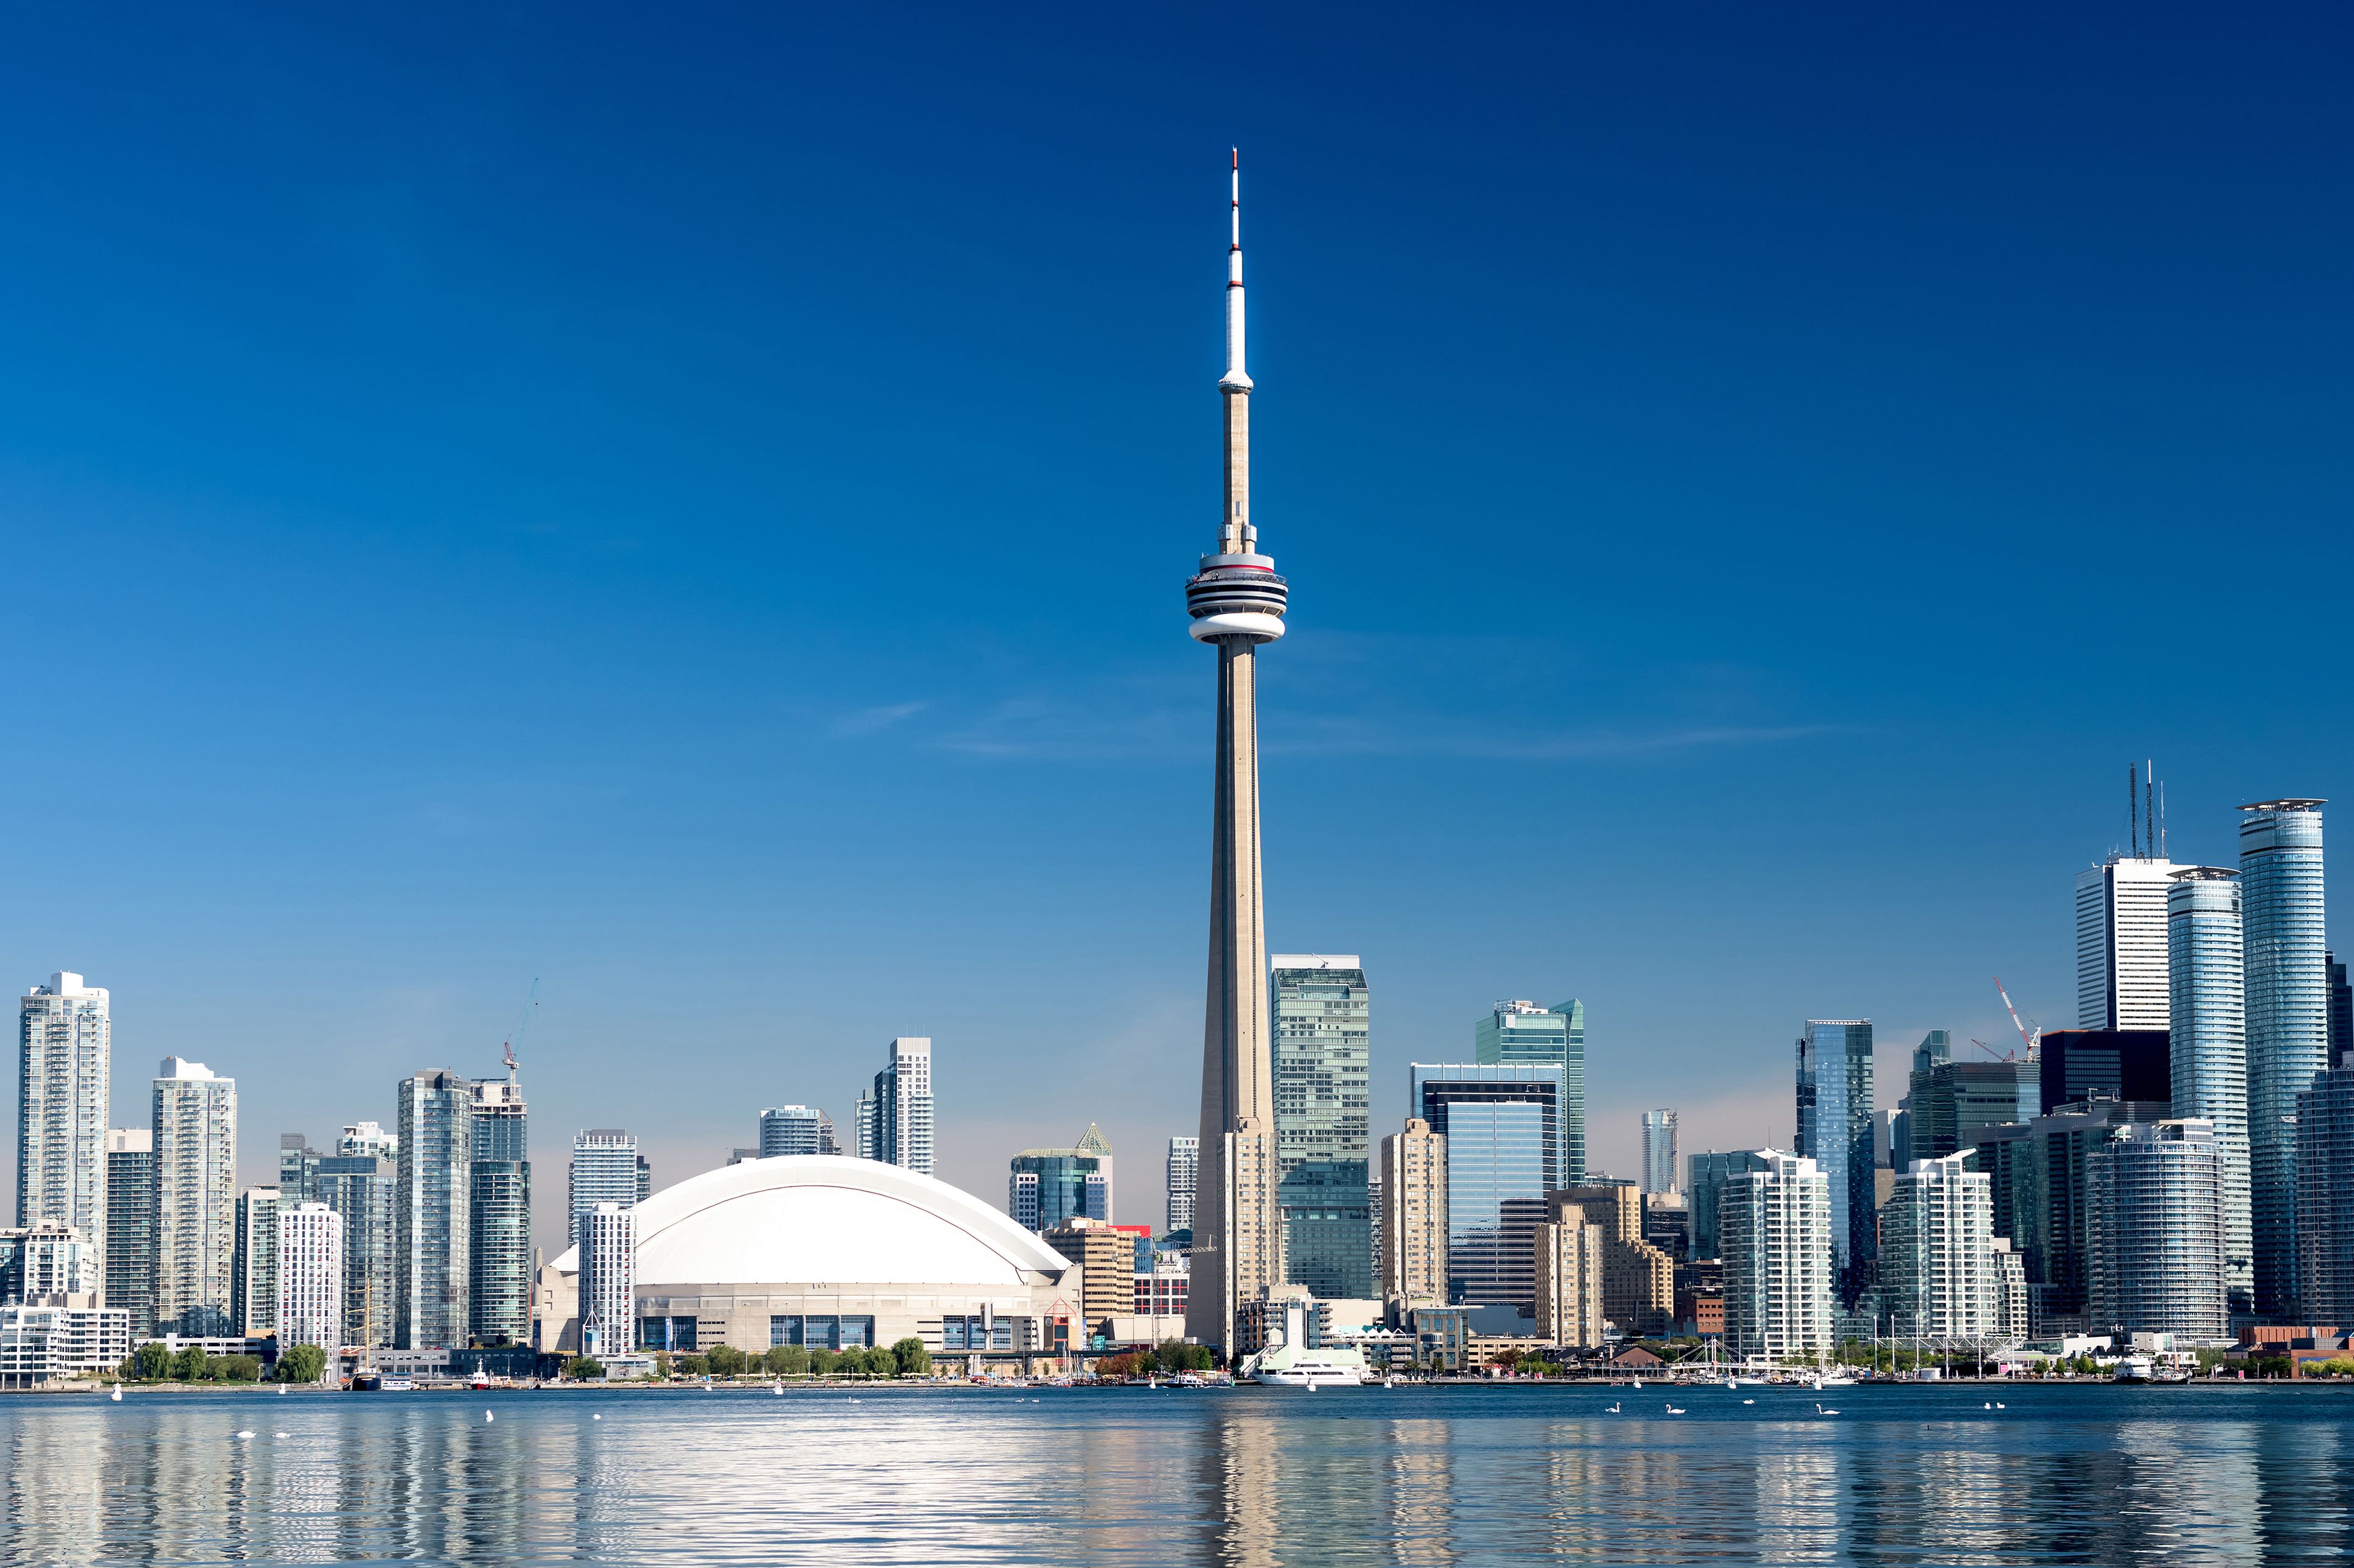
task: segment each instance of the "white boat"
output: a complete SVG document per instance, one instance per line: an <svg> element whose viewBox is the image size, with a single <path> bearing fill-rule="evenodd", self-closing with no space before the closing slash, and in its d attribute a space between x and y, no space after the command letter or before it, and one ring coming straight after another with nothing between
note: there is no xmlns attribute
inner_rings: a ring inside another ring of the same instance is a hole
<svg viewBox="0 0 2354 1568"><path fill-rule="evenodd" d="M2133 1354L2121 1357L2115 1365L2114 1381L2121 1383L2149 1383L2155 1381L2156 1366L2154 1359L2147 1355Z"/></svg>
<svg viewBox="0 0 2354 1568"><path fill-rule="evenodd" d="M380 1391L392 1393L413 1392L416 1386L413 1379L407 1377L387 1376L381 1380Z"/></svg>
<svg viewBox="0 0 2354 1568"><path fill-rule="evenodd" d="M1371 1379L1362 1350L1352 1347L1311 1347L1307 1343L1309 1303L1299 1300L1284 1301L1283 1329L1267 1347L1247 1356L1238 1370L1238 1377L1266 1385L1315 1389L1323 1386L1357 1386Z"/></svg>

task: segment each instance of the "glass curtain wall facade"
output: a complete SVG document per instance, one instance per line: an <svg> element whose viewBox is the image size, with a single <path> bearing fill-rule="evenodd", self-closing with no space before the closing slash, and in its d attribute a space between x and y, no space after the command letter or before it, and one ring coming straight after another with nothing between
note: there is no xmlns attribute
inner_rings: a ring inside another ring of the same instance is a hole
<svg viewBox="0 0 2354 1568"><path fill-rule="evenodd" d="M1184 1232L1190 1237L1193 1218L1199 1168L1200 1139L1196 1136L1173 1136L1169 1139L1165 1171L1166 1228L1168 1233Z"/></svg>
<svg viewBox="0 0 2354 1568"><path fill-rule="evenodd" d="M108 1213L104 1242L106 1305L128 1311L133 1340L154 1334L153 1302L155 1193L152 1128L115 1128L107 1133L106 1201Z"/></svg>
<svg viewBox="0 0 2354 1568"><path fill-rule="evenodd" d="M344 1344L376 1349L389 1346L393 1308L394 1201L398 1169L395 1160L374 1155L338 1154L321 1158L313 1179L313 1198L342 1217Z"/></svg>
<svg viewBox="0 0 2354 1568"><path fill-rule="evenodd" d="M815 1107L792 1105L764 1109L760 1115L758 1145L761 1158L800 1155L813 1155L825 1152L821 1128L825 1118L822 1112Z"/></svg>
<svg viewBox="0 0 2354 1568"><path fill-rule="evenodd" d="M1878 1245L1873 1147L1874 1092L1872 1026L1869 1020L1808 1020L1797 1044L1796 1154L1814 1160L1829 1184L1833 1279L1841 1305L1852 1307L1869 1283Z"/></svg>
<svg viewBox="0 0 2354 1568"><path fill-rule="evenodd" d="M1728 1178L1744 1172L1766 1169L1762 1151L1710 1151L1693 1153L1688 1160L1687 1194L1689 1202L1690 1256L1697 1260L1721 1257L1720 1191Z"/></svg>
<svg viewBox="0 0 2354 1568"><path fill-rule="evenodd" d="M2222 1340L2227 1325L2220 1154L2212 1126L2202 1119L2170 1119L2117 1127L2087 1158L2089 1315L2098 1332L2169 1333L2202 1342Z"/></svg>
<svg viewBox="0 0 2354 1568"><path fill-rule="evenodd" d="M1450 1304L1517 1305L1524 1314L1533 1314L1533 1224L1543 1222L1545 1194L1565 1187L1562 1130L1563 1074L1557 1064L1415 1065L1410 1066L1412 1103L1433 1134L1445 1139Z"/></svg>
<svg viewBox="0 0 2354 1568"><path fill-rule="evenodd" d="M636 1137L620 1128L591 1128L577 1132L572 1148L568 1177L569 1242L576 1247L585 1243L587 1221L599 1202L610 1202L627 1209L639 1201L639 1145ZM769 1118L779 1113L769 1111L762 1116L762 1156L770 1155ZM811 1147L773 1151L815 1153L815 1126L813 1117L808 1124Z"/></svg>
<svg viewBox="0 0 2354 1568"><path fill-rule="evenodd" d="M279 1213L281 1204L280 1190L273 1187L248 1188L238 1195L232 1277L231 1331L249 1338L267 1337L277 1334Z"/></svg>
<svg viewBox="0 0 2354 1568"><path fill-rule="evenodd" d="M2221 868L2191 867L2177 870L2168 894L2170 993L2169 1104L2175 1115L2212 1122L2218 1146L2222 1192L2227 1299L2230 1312L2244 1316L2254 1309L2243 921L2238 874Z"/></svg>
<svg viewBox="0 0 2354 1568"><path fill-rule="evenodd" d="M2327 1065L2328 1008L2321 804L2319 800L2279 800L2243 807L2240 850L2251 1166L2251 1210L2255 1312L2277 1321L2304 1322L2296 1278L2295 1110L2297 1097Z"/></svg>
<svg viewBox="0 0 2354 1568"><path fill-rule="evenodd" d="M1893 1168L1901 1171L1915 1160L1940 1159L1975 1146L1981 1135L1994 1127L2028 1122L2041 1113L2039 1064L2023 1061L1947 1062L1935 1065L1912 1096L1906 1161Z"/></svg>
<svg viewBox="0 0 2354 1568"><path fill-rule="evenodd" d="M1269 959L1273 1082L1278 1163L1278 1202L1283 1239L1284 1277L1324 1298L1364 1298L1373 1294L1373 1229L1368 1182L1370 1155L1370 992L1363 969L1356 955L1277 955Z"/></svg>
<svg viewBox="0 0 2354 1568"><path fill-rule="evenodd" d="M1490 1013L1475 1025L1475 1061L1482 1065L1555 1066L1561 1075L1559 1186L1585 1180L1587 1167L1586 1106L1585 1074L1585 1021L1582 1001L1574 999L1547 1009L1527 1001L1499 1001Z"/></svg>
<svg viewBox="0 0 2354 1568"><path fill-rule="evenodd" d="M1659 1108L1645 1111L1641 1118L1642 1191L1649 1195L1678 1192L1677 1169L1678 1117L1674 1108Z"/></svg>
<svg viewBox="0 0 2354 1568"><path fill-rule="evenodd" d="M2354 1056L2321 1073L2297 1100L2299 1275L2306 1306L2317 1320L2333 1325L2354 1322L2354 1214L2348 1212L2349 1194L2354 1194Z"/></svg>
<svg viewBox="0 0 2354 1568"><path fill-rule="evenodd" d="M398 1085L398 1171L396 1187L393 1346L399 1349L462 1348L469 1342L473 1085L455 1074L442 1071L415 1075Z"/></svg>
<svg viewBox="0 0 2354 1568"><path fill-rule="evenodd" d="M530 1235L531 1171L527 1152L527 1106L511 1073L507 1082L477 1084L471 1128L469 1301L469 1336L483 1345L526 1343L529 1338L531 1253Z"/></svg>

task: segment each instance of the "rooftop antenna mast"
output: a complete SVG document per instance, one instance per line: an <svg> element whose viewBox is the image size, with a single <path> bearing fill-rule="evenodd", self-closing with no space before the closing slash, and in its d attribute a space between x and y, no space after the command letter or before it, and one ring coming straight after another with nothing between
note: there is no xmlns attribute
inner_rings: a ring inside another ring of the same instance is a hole
<svg viewBox="0 0 2354 1568"><path fill-rule="evenodd" d="M2128 765L2128 796L2129 856L2138 857L2138 774Z"/></svg>

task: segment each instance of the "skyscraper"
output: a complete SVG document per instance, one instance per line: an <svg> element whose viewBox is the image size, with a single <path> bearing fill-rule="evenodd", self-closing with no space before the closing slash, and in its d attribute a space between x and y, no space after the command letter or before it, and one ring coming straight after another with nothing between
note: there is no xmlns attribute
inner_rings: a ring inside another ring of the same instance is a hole
<svg viewBox="0 0 2354 1568"><path fill-rule="evenodd" d="M155 1202L155 1177L152 1128L109 1129L106 1136L106 1189L107 1221L104 1233L104 1287L106 1306L128 1312L130 1332L136 1338L151 1337L154 1332L153 1301Z"/></svg>
<svg viewBox="0 0 2354 1568"><path fill-rule="evenodd" d="M822 1110L800 1105L790 1105L764 1109L759 1117L759 1147L761 1158L826 1153L822 1130L825 1118Z"/></svg>
<svg viewBox="0 0 2354 1568"><path fill-rule="evenodd" d="M2115 855L2078 874L2075 895L2079 1029L2163 1030L2168 1027L2169 1002L2165 902L2175 864L2163 857Z"/></svg>
<svg viewBox="0 0 2354 1568"><path fill-rule="evenodd" d="M1536 1335L1551 1345L1585 1348L1602 1346L1606 1328L1604 1228L1589 1222L1578 1203L1558 1204L1554 1219L1539 1224L1534 1238L1536 1283L1535 1302Z"/></svg>
<svg viewBox="0 0 2354 1568"><path fill-rule="evenodd" d="M1426 1119L1409 1117L1400 1133L1386 1136L1382 1141L1382 1290L1384 1300L1406 1306L1446 1304L1448 1293L1448 1222L1447 1205L1447 1143Z"/></svg>
<svg viewBox="0 0 2354 1568"><path fill-rule="evenodd" d="M1939 1062L1929 1069L1925 1080L1915 1082L1910 1099L1906 1162L1900 1171L1914 1161L1939 1159L1973 1147L1987 1128L2027 1122L2041 1113L2040 1065L2034 1061L1988 1060Z"/></svg>
<svg viewBox="0 0 2354 1568"><path fill-rule="evenodd" d="M415 1074L397 1085L398 1148L394 1223L392 1345L401 1350L466 1346L469 1330L472 1152L472 1084L445 1070Z"/></svg>
<svg viewBox="0 0 2354 1568"><path fill-rule="evenodd" d="M2168 893L2169 972L2169 1106L2175 1116L2205 1119L2214 1124L2221 1181L2228 1303L2231 1312L2245 1315L2253 1310L2253 1283L2243 920L2237 873L2219 868L2188 867L2176 870Z"/></svg>
<svg viewBox="0 0 2354 1568"><path fill-rule="evenodd" d="M1693 1153L1688 1160L1690 1254L1696 1260L1721 1256L1721 1234L1719 1224L1719 1198L1723 1181L1730 1175L1765 1168L1762 1154L1755 1151L1709 1151Z"/></svg>
<svg viewBox="0 0 2354 1568"><path fill-rule="evenodd" d="M1602 1231L1603 1314L1623 1332L1639 1335L1661 1335L1669 1331L1673 1310L1673 1265L1665 1251L1643 1239L1644 1205L1641 1193L1634 1181L1607 1179L1575 1184L1550 1196L1557 1210L1568 1204L1582 1212L1585 1222Z"/></svg>
<svg viewBox="0 0 2354 1568"><path fill-rule="evenodd" d="M1326 1298L1363 1298L1373 1294L1373 1227L1369 1190L1369 992L1362 965L1355 955L1275 955L1270 978L1275 1097L1285 1279Z"/></svg>
<svg viewBox="0 0 2354 1568"><path fill-rule="evenodd" d="M80 974L61 971L27 991L20 1003L20 1061L17 1153L18 1185L16 1224L24 1228L46 1222L71 1225L104 1255L106 1222L104 1148L111 1078L110 992L83 985Z"/></svg>
<svg viewBox="0 0 2354 1568"><path fill-rule="evenodd" d="M306 1202L288 1206L277 1215L274 1318L281 1350L308 1343L321 1347L327 1356L321 1381L333 1381L339 1375L338 1352L345 1341L346 1308L343 1295L347 1277L345 1218L322 1202Z"/></svg>
<svg viewBox="0 0 2354 1568"><path fill-rule="evenodd" d="M2160 1103L2170 1099L2169 1030L2046 1030L2039 1037L2039 1099L2044 1110L2051 1110L2100 1097Z"/></svg>
<svg viewBox="0 0 2354 1568"><path fill-rule="evenodd" d="M1670 1107L1642 1112L1642 1191L1648 1194L1678 1192L1677 1165L1677 1112Z"/></svg>
<svg viewBox="0 0 2354 1568"><path fill-rule="evenodd" d="M235 1243L237 1096L235 1079L217 1075L203 1065L175 1056L164 1058L152 1092L152 1136L156 1172L155 1315L159 1330L187 1335L222 1335L230 1331Z"/></svg>
<svg viewBox="0 0 2354 1568"><path fill-rule="evenodd" d="M2347 1195L2354 1191L2354 1052L2342 1054L2299 1096L2296 1117L2298 1196L2297 1237L2300 1253L2298 1266L2305 1307L2317 1321L2333 1325L2354 1320L2354 1215L2348 1213Z"/></svg>
<svg viewBox="0 0 2354 1568"><path fill-rule="evenodd" d="M2212 1126L2201 1118L2117 1126L2086 1159L2090 1315L2099 1331L2170 1333L2196 1340L2220 1340L2228 1329L2220 1159Z"/></svg>
<svg viewBox="0 0 2354 1568"><path fill-rule="evenodd" d="M281 1202L289 1207L311 1199L313 1179L317 1171L322 1154L308 1145L306 1135L288 1132L280 1136L279 1177L277 1187Z"/></svg>
<svg viewBox="0 0 2354 1568"><path fill-rule="evenodd" d="M1877 1252L1877 1224L1872 1122L1874 1102L1872 1024L1867 1020L1808 1020L1797 1044L1796 1154L1814 1160L1829 1186L1830 1236L1835 1288L1842 1304L1851 1306L1869 1283L1870 1266Z"/></svg>
<svg viewBox="0 0 2354 1568"><path fill-rule="evenodd" d="M1833 1350L1831 1257L1837 1236L1830 1183L1815 1160L1768 1150L1756 1152L1762 1168L1726 1174L1719 1193L1719 1218L1724 1273L1726 1341L1735 1354L1799 1359L1828 1357Z"/></svg>
<svg viewBox="0 0 2354 1568"><path fill-rule="evenodd" d="M928 1037L897 1037L889 1043L887 1065L875 1075L871 1095L862 1098L859 1108L860 1156L931 1174L934 1169L934 1104L931 1070L931 1040Z"/></svg>
<svg viewBox="0 0 2354 1568"><path fill-rule="evenodd" d="M1236 1308L1280 1281L1277 1149L1261 857L1257 758L1256 660L1257 646L1281 637L1288 590L1269 556L1259 553L1249 508L1248 403L1253 385L1246 372L1237 155L1232 194L1233 231L1226 292L1226 366L1219 383L1225 408L1225 482L1218 551L1203 557L1186 589L1192 637L1217 649L1216 752L1200 1153L1187 1322L1190 1336L1224 1351L1235 1349Z"/></svg>
<svg viewBox="0 0 2354 1568"><path fill-rule="evenodd" d="M470 1251L468 1325L470 1337L484 1344L522 1344L529 1338L532 1248L530 1239L531 1173L527 1150L527 1111L512 1057L508 1060L506 1082L477 1082L473 1086L469 1231Z"/></svg>
<svg viewBox="0 0 2354 1568"><path fill-rule="evenodd" d="M1585 1181L1587 1167L1585 1076L1585 1022L1582 1001L1573 999L1548 1009L1525 1000L1501 1001L1475 1024L1475 1061L1483 1065L1549 1065L1560 1067L1563 1087L1561 1130L1563 1184Z"/></svg>
<svg viewBox="0 0 2354 1568"><path fill-rule="evenodd" d="M2244 805L2240 834L2254 1310L2276 1321L2301 1322L2296 1270L2295 1101L2327 1065L2328 1006L2321 800L2286 799Z"/></svg>
<svg viewBox="0 0 2354 1568"><path fill-rule="evenodd" d="M1165 1179L1166 1223L1168 1232L1190 1232L1193 1223L1199 1165L1200 1138L1173 1135L1168 1141Z"/></svg>
<svg viewBox="0 0 2354 1568"><path fill-rule="evenodd" d="M1558 1064L1410 1064L1411 1109L1447 1142L1449 1303L1511 1306L1533 1313L1533 1224L1543 1222L1545 1194L1565 1186L1562 1141L1563 1070Z"/></svg>
<svg viewBox="0 0 2354 1568"><path fill-rule="evenodd" d="M2336 959L2333 953L2326 953L2328 980L2329 1059L2332 1064L2339 1062L2347 1052L2354 1050L2354 985L2349 985L2347 965Z"/></svg>
<svg viewBox="0 0 2354 1568"><path fill-rule="evenodd" d="M1069 1148L1044 1148L1022 1150L1010 1160L1008 1213L1023 1228L1042 1233L1062 1227L1076 1217L1108 1223L1113 1219L1113 1153L1098 1127L1091 1123L1076 1144Z"/></svg>
<svg viewBox="0 0 2354 1568"><path fill-rule="evenodd" d="M635 1214L624 1205L600 1200L582 1217L580 1225L578 1304L583 1353L592 1356L609 1356L631 1351L635 1341L634 1277Z"/></svg>
<svg viewBox="0 0 2354 1568"><path fill-rule="evenodd" d="M585 1220L599 1202L612 1202L626 1209L641 1200L638 1189L639 1149L637 1138L621 1128L595 1128L579 1131L573 1141L568 1177L568 1241L577 1247L585 1244ZM769 1117L776 1113L767 1111L762 1118L763 1156L768 1156ZM814 1148L779 1150L776 1152L817 1152Z"/></svg>
<svg viewBox="0 0 2354 1568"><path fill-rule="evenodd" d="M1966 1169L1964 1153L1914 1160L1908 1170L1895 1176L1889 1205L1881 1213L1882 1246L1877 1277L1893 1335L1966 1340L1992 1340L2002 1332L2006 1319L2001 1277L1994 1255L1991 1177Z"/></svg>
<svg viewBox="0 0 2354 1568"><path fill-rule="evenodd" d="M251 1338L270 1337L277 1334L279 1220L281 1191L274 1187L247 1187L238 1193L231 1274L231 1332Z"/></svg>
<svg viewBox="0 0 2354 1568"><path fill-rule="evenodd" d="M396 1142L371 1123L363 1123L364 1133L348 1128L336 1155L322 1157L312 1177L312 1199L327 1206L342 1218L344 1344L374 1349L390 1346L395 1302L395 1213L398 1178L398 1160L384 1153L350 1152L353 1149L390 1150Z"/></svg>

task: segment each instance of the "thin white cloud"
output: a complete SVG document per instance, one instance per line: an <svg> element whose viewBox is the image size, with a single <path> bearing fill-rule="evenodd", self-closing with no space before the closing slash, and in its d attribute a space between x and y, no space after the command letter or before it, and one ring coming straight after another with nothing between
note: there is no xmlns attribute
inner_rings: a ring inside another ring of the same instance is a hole
<svg viewBox="0 0 2354 1568"><path fill-rule="evenodd" d="M882 731L926 709L929 705L923 700L875 706L857 710L834 719L832 728L836 736L848 737L870 735Z"/></svg>

